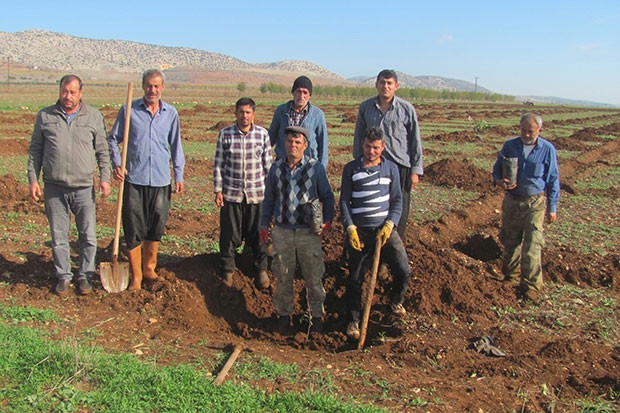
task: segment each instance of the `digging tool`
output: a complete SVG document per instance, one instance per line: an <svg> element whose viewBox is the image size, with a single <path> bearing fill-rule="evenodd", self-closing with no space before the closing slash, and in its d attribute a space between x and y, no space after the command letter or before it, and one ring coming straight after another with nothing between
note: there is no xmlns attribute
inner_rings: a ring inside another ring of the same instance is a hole
<svg viewBox="0 0 620 413"><path fill-rule="evenodd" d="M120 237L120 229L122 213L122 207L125 179L120 182L118 193L117 210L113 247L112 262L102 262L100 265L100 273L102 285L107 292L112 293L117 293L126 290L128 286L130 277L129 270L129 263L125 262L118 262L119 245ZM130 122L133 85L133 82L129 82L128 86L123 138L123 144L121 158L121 171L125 172L127 153Z"/></svg>
<svg viewBox="0 0 620 413"><path fill-rule="evenodd" d="M220 385L225 379L228 373L228 372L243 349L243 347L241 344L237 344L228 360L225 364L220 372L217 376L213 383L216 386Z"/></svg>
<svg viewBox="0 0 620 413"><path fill-rule="evenodd" d="M364 346L369 318L377 277L380 259L380 254L382 246L381 239L377 239L376 243L370 280L368 289L368 293L364 305L361 323L360 336L357 349L362 350Z"/></svg>

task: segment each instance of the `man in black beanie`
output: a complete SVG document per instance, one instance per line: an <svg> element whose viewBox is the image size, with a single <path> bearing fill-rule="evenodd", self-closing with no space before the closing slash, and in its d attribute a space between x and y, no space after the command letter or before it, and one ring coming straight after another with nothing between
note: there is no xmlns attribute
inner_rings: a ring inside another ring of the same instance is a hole
<svg viewBox="0 0 620 413"><path fill-rule="evenodd" d="M320 109L310 103L310 98L312 94L312 81L306 76L299 76L294 82L291 91L293 99L277 107L274 113L273 117L269 130L269 134L272 146L275 146L275 150L277 159L282 159L286 157L285 142L286 138L285 129L290 126L300 126L309 131L308 144L305 154L309 157L317 160L327 169L328 157L328 140L327 127L324 112Z"/></svg>

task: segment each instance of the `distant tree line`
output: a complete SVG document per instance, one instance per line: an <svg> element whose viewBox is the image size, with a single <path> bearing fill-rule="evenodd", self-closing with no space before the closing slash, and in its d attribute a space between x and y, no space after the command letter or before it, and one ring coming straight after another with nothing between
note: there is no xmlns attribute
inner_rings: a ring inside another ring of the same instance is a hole
<svg viewBox="0 0 620 413"><path fill-rule="evenodd" d="M405 99L420 100L457 100L480 101L505 102L512 102L516 100L514 96L492 93L488 93L444 90L440 91L428 89L400 87L397 92L397 95ZM373 87L354 87L338 85L315 85L313 88L313 97L326 98L353 98L362 99L376 94L376 89ZM285 94L290 93L290 86L282 85L270 82L260 84L259 89L261 93L280 94Z"/></svg>

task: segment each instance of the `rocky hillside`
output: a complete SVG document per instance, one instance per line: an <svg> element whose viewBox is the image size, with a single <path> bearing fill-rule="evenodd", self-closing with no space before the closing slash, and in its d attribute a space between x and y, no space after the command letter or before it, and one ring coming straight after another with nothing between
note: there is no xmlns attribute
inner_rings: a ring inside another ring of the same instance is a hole
<svg viewBox="0 0 620 413"><path fill-rule="evenodd" d="M346 79L311 62L299 60L287 60L270 63L251 64L226 55L195 49L179 47L169 47L119 40L98 40L72 36L66 34L34 29L16 33L0 32L0 56L7 56L13 62L36 68L61 72L105 73L108 78L113 73L140 73L146 68L154 67L167 70L175 81L188 82L204 82L204 72L218 72L236 75L236 79L242 78L256 84L266 81L273 81L277 83L288 83L297 75L303 73L322 83L374 86L375 77L361 77ZM412 76L398 71L400 85L404 87L438 90L491 92L489 90L466 81L433 76Z"/></svg>
<svg viewBox="0 0 620 413"><path fill-rule="evenodd" d="M97 40L72 36L65 34L34 29L16 33L0 32L0 55L10 57L11 61L45 69L61 71L112 71L130 73L139 73L149 67L157 67L163 69L179 69L218 72L228 72L249 71L285 73L303 73L320 78L345 80L338 75L310 62L302 61L285 61L262 64L250 64L230 56L196 49L177 47L169 47L117 40Z"/></svg>

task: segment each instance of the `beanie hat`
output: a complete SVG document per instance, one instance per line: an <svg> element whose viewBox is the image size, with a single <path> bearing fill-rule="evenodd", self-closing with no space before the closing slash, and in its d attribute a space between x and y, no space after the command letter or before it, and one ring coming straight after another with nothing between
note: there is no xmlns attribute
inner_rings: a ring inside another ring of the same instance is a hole
<svg viewBox="0 0 620 413"><path fill-rule="evenodd" d="M308 90L311 96L312 94L312 83L310 79L308 77L304 76L298 76L300 77L296 78L293 84L291 91L293 94L295 90L299 88L303 88L308 89Z"/></svg>

